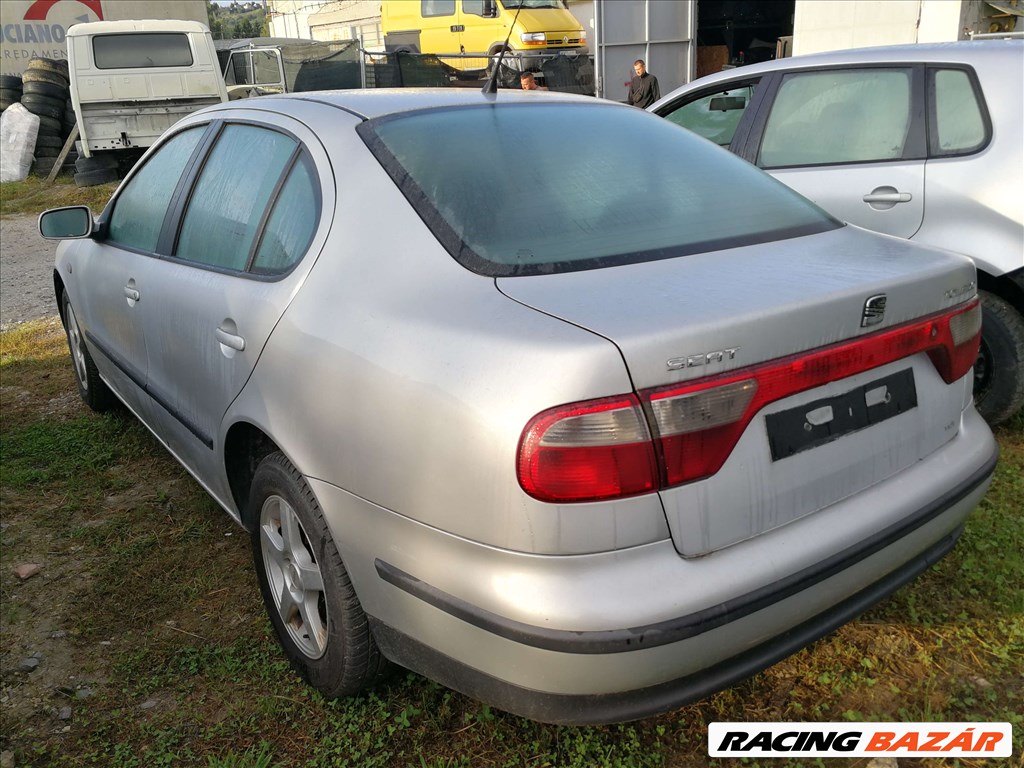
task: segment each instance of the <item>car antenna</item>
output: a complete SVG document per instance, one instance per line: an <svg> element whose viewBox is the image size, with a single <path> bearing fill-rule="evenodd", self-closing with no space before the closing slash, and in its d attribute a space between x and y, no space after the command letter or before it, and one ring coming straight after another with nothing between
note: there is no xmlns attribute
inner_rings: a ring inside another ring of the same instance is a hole
<svg viewBox="0 0 1024 768"><path fill-rule="evenodd" d="M509 28L508 34L501 50L490 77L481 90L484 95L496 95L497 89L497 80L501 65L506 52L508 51L508 44L517 21L519 13L522 9L524 0L518 0L517 10L512 23ZM494 0L495 4L501 0Z"/></svg>

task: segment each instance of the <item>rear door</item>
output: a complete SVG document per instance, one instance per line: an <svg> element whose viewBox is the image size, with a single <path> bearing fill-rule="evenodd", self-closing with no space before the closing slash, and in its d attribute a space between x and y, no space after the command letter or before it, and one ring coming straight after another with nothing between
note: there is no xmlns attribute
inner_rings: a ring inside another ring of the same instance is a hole
<svg viewBox="0 0 1024 768"><path fill-rule="evenodd" d="M329 228L334 203L333 178L322 178L318 169L330 169L320 142L299 122L286 117L235 113L238 120L254 117L254 121L222 123L202 166L192 174L190 194L182 195L177 228L167 236L169 257L163 260L149 295L151 308L145 329L149 359L149 389L165 405L160 415L161 434L181 460L203 480L218 468L221 417L248 379L269 336L311 266Z"/></svg>
<svg viewBox="0 0 1024 768"><path fill-rule="evenodd" d="M759 116L744 149L732 148L795 190L822 206L836 217L853 224L898 237L910 238L920 229L924 212L924 185L926 152L923 72L919 66L854 67L788 72L773 81L769 110Z"/></svg>

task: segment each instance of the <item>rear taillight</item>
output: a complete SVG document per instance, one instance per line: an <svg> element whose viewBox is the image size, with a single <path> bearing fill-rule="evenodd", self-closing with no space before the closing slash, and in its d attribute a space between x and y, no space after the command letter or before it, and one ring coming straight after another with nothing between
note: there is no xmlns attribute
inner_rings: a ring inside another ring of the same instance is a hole
<svg viewBox="0 0 1024 768"><path fill-rule="evenodd" d="M540 413L529 422L520 441L517 467L520 484L528 494L543 501L560 502L607 500L649 492L712 476L722 467L755 414L768 403L926 351L947 385L967 375L976 357L980 341L981 307L976 298L966 306L863 337L713 377L639 392L639 397L629 395L566 405Z"/></svg>
<svg viewBox="0 0 1024 768"><path fill-rule="evenodd" d="M564 406L546 411L533 418L524 431L519 446L517 471L520 484L528 494L543 501L570 502L617 498L649 492L658 488L658 476L653 444L636 396L630 395Z"/></svg>

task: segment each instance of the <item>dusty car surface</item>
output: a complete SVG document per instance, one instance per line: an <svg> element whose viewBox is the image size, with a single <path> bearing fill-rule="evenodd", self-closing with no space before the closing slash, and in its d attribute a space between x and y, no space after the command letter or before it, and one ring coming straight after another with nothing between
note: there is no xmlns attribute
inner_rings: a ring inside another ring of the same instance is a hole
<svg viewBox="0 0 1024 768"><path fill-rule="evenodd" d="M989 484L998 448L971 401L971 374L982 321L971 260L847 226L740 159L647 112L580 96L409 90L301 94L219 106L185 118L132 170L96 222L84 207L49 211L39 219L43 236L62 238L53 275L81 395L96 410L121 399L252 537L255 564L268 612L285 652L301 674L328 697L352 694L371 684L387 658L506 710L544 721L578 723L630 720L675 707L745 678L840 625L917 575L950 549Z"/></svg>
<svg viewBox="0 0 1024 768"><path fill-rule="evenodd" d="M974 370L976 407L992 424L1004 421L1024 407L1024 194L1024 41L1018 39L867 48L788 58L706 76L683 86L649 108L653 112L694 131L755 164L843 220L876 231L963 253L975 260L984 313L982 342Z"/></svg>

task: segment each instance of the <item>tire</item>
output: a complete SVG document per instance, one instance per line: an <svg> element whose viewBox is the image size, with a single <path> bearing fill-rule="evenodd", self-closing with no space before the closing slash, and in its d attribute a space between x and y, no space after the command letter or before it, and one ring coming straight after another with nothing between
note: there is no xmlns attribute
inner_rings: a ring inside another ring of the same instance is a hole
<svg viewBox="0 0 1024 768"><path fill-rule="evenodd" d="M262 595L273 627L289 661L302 677L326 697L335 698L353 695L369 686L383 672L386 662L377 647L364 613L315 497L303 478L281 453L270 454L258 466L251 489L247 520L251 522L253 557Z"/></svg>
<svg viewBox="0 0 1024 768"><path fill-rule="evenodd" d="M94 155L90 157L80 157L76 162L76 170L83 173L104 170L116 169L118 166L118 161L116 157L111 154L102 153Z"/></svg>
<svg viewBox="0 0 1024 768"><path fill-rule="evenodd" d="M36 81L30 81L23 86L23 95L37 95L60 100L63 104L67 99L68 91L67 87L56 85L48 82Z"/></svg>
<svg viewBox="0 0 1024 768"><path fill-rule="evenodd" d="M34 82L42 82L51 84L62 87L68 87L68 80L58 73L45 70L26 70L23 74L22 80L23 82L23 87L29 83Z"/></svg>
<svg viewBox="0 0 1024 768"><path fill-rule="evenodd" d="M22 79L20 75L0 75L0 89L7 89L21 91L22 87Z"/></svg>
<svg viewBox="0 0 1024 768"><path fill-rule="evenodd" d="M5 110L17 103L19 103L17 100L13 101L3 100L5 99L0 99L0 111Z"/></svg>
<svg viewBox="0 0 1024 768"><path fill-rule="evenodd" d="M54 156L37 157L32 166L32 173L38 176L48 176L55 164L57 158L54 154Z"/></svg>
<svg viewBox="0 0 1024 768"><path fill-rule="evenodd" d="M81 398L90 409L97 412L103 412L111 409L117 401L112 392L101 379L84 341L84 337L79 327L75 313L66 291L62 291L63 320L72 361L72 367Z"/></svg>
<svg viewBox="0 0 1024 768"><path fill-rule="evenodd" d="M39 133L51 135L59 135L62 130L62 124L60 120L44 115L38 115L40 120Z"/></svg>
<svg viewBox="0 0 1024 768"><path fill-rule="evenodd" d="M46 134L42 135L38 135L36 141L36 149L43 148L55 148L59 151L63 147L64 141L58 136Z"/></svg>
<svg viewBox="0 0 1024 768"><path fill-rule="evenodd" d="M11 103L20 101L22 94L21 89L0 88L0 101L11 102Z"/></svg>
<svg viewBox="0 0 1024 768"><path fill-rule="evenodd" d="M77 187L89 187L117 181L119 177L116 169L100 169L100 170L84 172L76 172L74 177Z"/></svg>
<svg viewBox="0 0 1024 768"><path fill-rule="evenodd" d="M25 72L47 72L57 74L63 77L67 78L67 65L61 63L62 60L40 57L32 57L27 64Z"/></svg>
<svg viewBox="0 0 1024 768"><path fill-rule="evenodd" d="M982 337L980 351L974 367L974 397L976 407L983 417L993 426L1007 420L1024 406L1024 318L1008 302L996 295L985 291L979 291L983 309Z"/></svg>
<svg viewBox="0 0 1024 768"><path fill-rule="evenodd" d="M34 114L51 118L61 122L65 110L62 102L48 97L37 95L29 94L22 97L21 102L28 110Z"/></svg>

